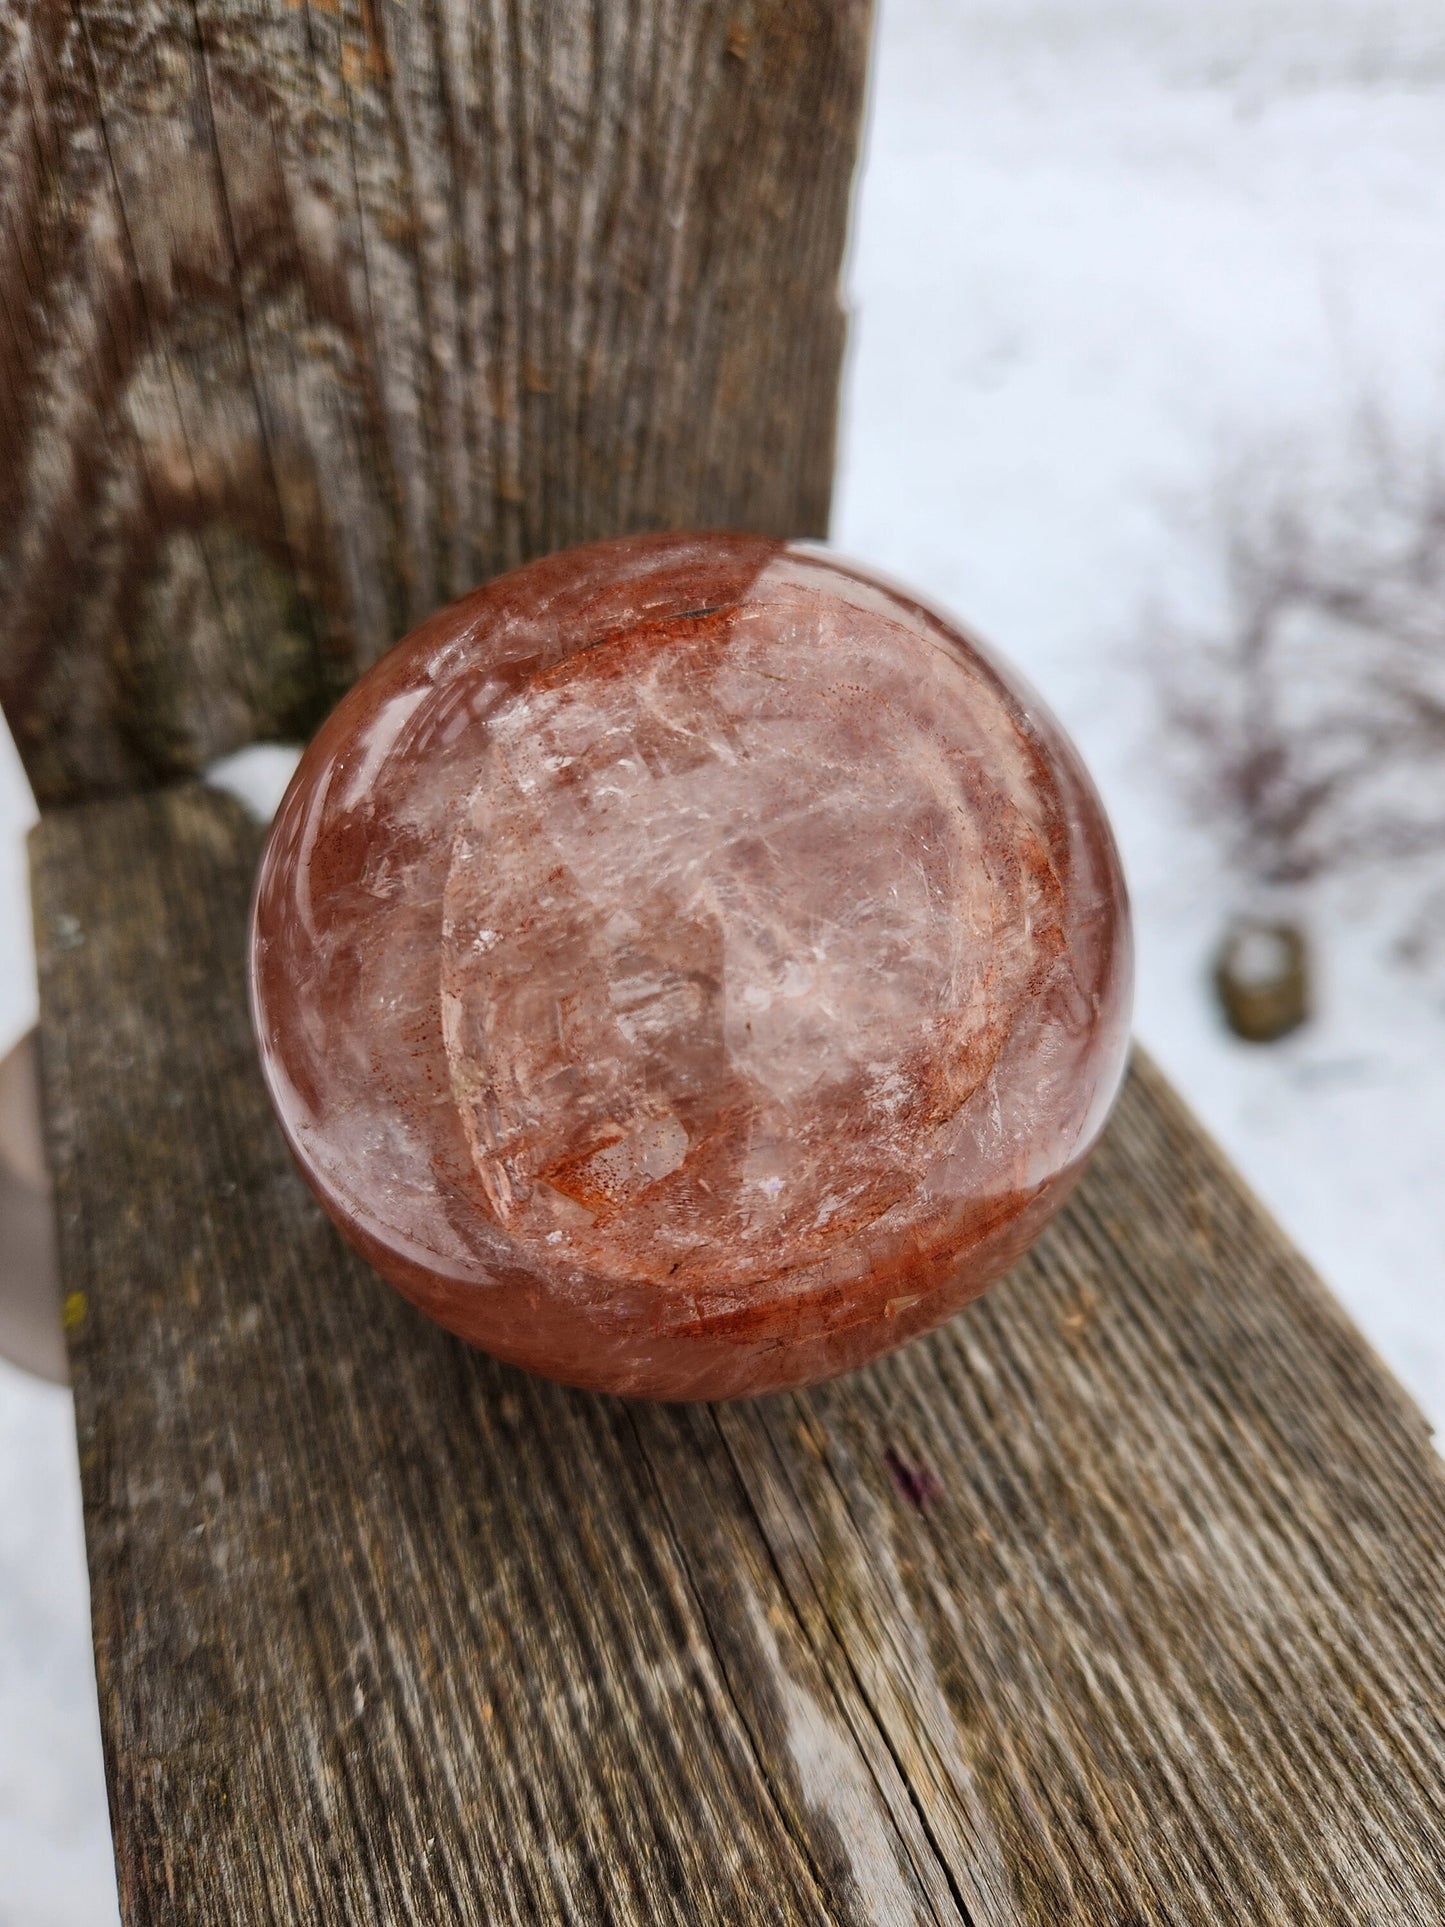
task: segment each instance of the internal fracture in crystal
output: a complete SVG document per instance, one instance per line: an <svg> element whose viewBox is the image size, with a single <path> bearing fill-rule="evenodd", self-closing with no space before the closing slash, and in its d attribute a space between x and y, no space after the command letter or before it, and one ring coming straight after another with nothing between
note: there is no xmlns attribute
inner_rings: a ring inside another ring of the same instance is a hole
<svg viewBox="0 0 1445 1927"><path fill-rule="evenodd" d="M262 1061L281 1122L305 1176L346 1236L424 1311L497 1356L580 1385L664 1398L724 1397L806 1382L855 1365L948 1317L1007 1267L1057 1206L1098 1135L1124 1066L1130 979L1128 918L1112 836L1078 758L1040 703L947 620L826 552L752 536L639 537L557 555L507 575L427 622L356 685L307 752L277 821L256 893L251 982Z"/></svg>

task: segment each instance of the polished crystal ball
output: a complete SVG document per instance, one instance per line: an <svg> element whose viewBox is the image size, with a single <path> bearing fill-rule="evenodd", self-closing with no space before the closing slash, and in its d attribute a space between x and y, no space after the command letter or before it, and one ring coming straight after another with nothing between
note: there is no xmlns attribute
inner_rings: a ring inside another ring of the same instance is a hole
<svg viewBox="0 0 1445 1927"><path fill-rule="evenodd" d="M507 574L424 623L354 686L306 752L274 826L255 893L250 979L262 1065L283 1130L306 1178L347 1239L425 1313L498 1357L578 1385L654 1398L722 1398L796 1385L853 1367L948 1318L1013 1261L1060 1203L1098 1136L1124 1069L1131 970L1127 908L1114 842L1080 760L1035 695L944 616L823 549L747 536L696 533L624 539L559 554Z"/></svg>

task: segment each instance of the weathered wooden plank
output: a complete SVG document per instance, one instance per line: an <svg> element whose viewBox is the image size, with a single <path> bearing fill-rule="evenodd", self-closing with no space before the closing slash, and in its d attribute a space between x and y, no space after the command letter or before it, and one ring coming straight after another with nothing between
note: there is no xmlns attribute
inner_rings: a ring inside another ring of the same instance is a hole
<svg viewBox="0 0 1445 1927"><path fill-rule="evenodd" d="M51 814L34 835L45 1081L66 1287L85 1296L74 1356L101 1702L126 1921L769 1921L1042 1923L1335 1923L1433 1927L1445 1916L1445 1483L1419 1416L1145 1062L1138 1063L1099 1159L1055 1229L1006 1282L947 1329L862 1373L809 1393L723 1408L644 1408L567 1392L495 1365L431 1328L345 1252L295 1179L265 1108L242 1005L243 911L260 832L223 798L187 788Z"/></svg>
<svg viewBox="0 0 1445 1927"><path fill-rule="evenodd" d="M788 535L826 532L843 330L838 284L867 59L870 0L81 0L10 0L0 12L0 697L41 803L171 778L257 737L301 738L357 672L430 610L517 561L590 538L649 527L733 526Z"/></svg>

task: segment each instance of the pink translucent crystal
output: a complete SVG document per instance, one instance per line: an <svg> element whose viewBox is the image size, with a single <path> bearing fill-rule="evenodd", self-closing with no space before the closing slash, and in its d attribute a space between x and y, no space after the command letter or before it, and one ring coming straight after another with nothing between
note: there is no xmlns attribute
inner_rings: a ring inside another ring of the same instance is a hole
<svg viewBox="0 0 1445 1927"><path fill-rule="evenodd" d="M300 1168L344 1233L400 1289L446 1326L501 1357L580 1385L655 1397L723 1397L801 1383L853 1366L949 1316L1010 1264L1057 1206L1095 1141L1122 1074L1131 954L1117 855L1095 794L1067 741L1036 699L951 625L896 590L822 552L748 536L641 537L573 551L513 572L425 623L355 686L308 750L277 821L257 885L252 957L253 1002L267 1083Z"/></svg>

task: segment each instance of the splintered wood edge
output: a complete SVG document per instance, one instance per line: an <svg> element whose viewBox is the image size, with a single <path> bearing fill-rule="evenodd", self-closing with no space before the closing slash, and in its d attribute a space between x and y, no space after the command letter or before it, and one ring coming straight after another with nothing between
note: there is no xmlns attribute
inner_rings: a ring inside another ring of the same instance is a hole
<svg viewBox="0 0 1445 1927"><path fill-rule="evenodd" d="M351 1920L822 1922L1431 1922L1445 1918L1445 1482L1420 1415L1142 1054L1099 1154L1062 1218L1005 1282L939 1333L832 1385L744 1405L663 1409L583 1396L507 1370L430 1328L342 1247L292 1172L261 1093L242 1000L243 917L261 830L231 801L190 787L48 815L33 836L45 1093L72 1342L101 1712L126 1921Z"/></svg>

